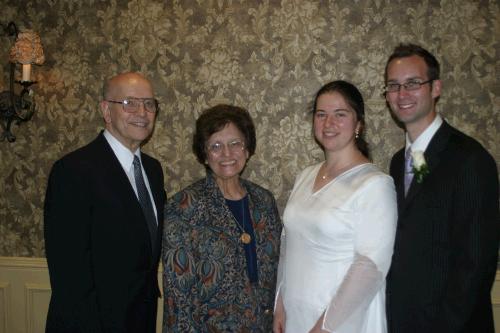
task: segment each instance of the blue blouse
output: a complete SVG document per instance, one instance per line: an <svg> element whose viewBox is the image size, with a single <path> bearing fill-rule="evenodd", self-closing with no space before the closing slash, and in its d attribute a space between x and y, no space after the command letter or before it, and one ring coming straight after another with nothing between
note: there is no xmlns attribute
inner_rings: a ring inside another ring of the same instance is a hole
<svg viewBox="0 0 500 333"><path fill-rule="evenodd" d="M244 248L247 266L247 272L250 282L254 283L258 282L257 258L256 251L254 230L251 222L250 213L248 206L248 194L245 197L239 200L233 200L225 199L228 207L236 220L235 222L239 229L249 234L251 238L251 242L248 244L241 243Z"/></svg>

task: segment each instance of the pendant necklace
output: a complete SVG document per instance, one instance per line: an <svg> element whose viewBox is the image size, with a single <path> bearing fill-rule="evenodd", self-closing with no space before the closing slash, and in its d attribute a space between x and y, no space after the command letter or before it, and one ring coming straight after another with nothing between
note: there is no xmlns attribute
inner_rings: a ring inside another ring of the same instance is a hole
<svg viewBox="0 0 500 333"><path fill-rule="evenodd" d="M241 202L241 208L243 223L243 227L239 224L238 220L235 218L236 223L241 232L241 234L239 238L242 243L247 245L248 243L249 245L252 239L249 233L246 232L244 228L245 224L245 218L246 214L244 204L244 197Z"/></svg>
<svg viewBox="0 0 500 333"><path fill-rule="evenodd" d="M326 164L324 164L324 167L325 171L323 175L322 174L321 179L326 180L327 178L328 176L329 178L328 171L326 168Z"/></svg>

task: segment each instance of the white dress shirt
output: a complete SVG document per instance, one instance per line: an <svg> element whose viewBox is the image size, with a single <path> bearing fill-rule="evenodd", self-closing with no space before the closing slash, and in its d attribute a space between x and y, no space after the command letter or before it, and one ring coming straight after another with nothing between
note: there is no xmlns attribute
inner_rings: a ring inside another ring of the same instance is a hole
<svg viewBox="0 0 500 333"><path fill-rule="evenodd" d="M429 144L431 140L442 124L443 120L441 116L438 113L435 118L431 124L420 134L414 142L411 141L407 132L406 135L406 143L405 152L410 146L412 152L419 151L425 152L425 151Z"/></svg>
<svg viewBox="0 0 500 333"><path fill-rule="evenodd" d="M134 156L138 156L142 166L141 153L139 148L133 153L118 140L108 131L104 129L104 136L111 147L115 155L119 161L128 178L131 185L138 199L138 194L135 180L133 162ZM149 183L147 175L141 166L143 176L148 193L150 197L157 222L157 213Z"/></svg>

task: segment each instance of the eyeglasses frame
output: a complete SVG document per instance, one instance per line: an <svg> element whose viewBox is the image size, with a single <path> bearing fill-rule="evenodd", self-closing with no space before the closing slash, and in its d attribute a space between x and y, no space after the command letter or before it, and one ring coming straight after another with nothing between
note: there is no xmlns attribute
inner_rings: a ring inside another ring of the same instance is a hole
<svg viewBox="0 0 500 333"><path fill-rule="evenodd" d="M411 81L411 80L401 84L397 83L393 83L393 85L398 86L398 89L396 90L387 90L387 84L384 88L384 94L393 93L398 93L400 92L402 87L406 90L404 91L415 91L420 89L424 84L431 83L437 79L429 79L429 80L422 82ZM414 88L408 89L408 85L409 83L416 84L418 83L418 87Z"/></svg>
<svg viewBox="0 0 500 333"><path fill-rule="evenodd" d="M226 143L218 142L218 141L210 145L206 144L206 151L211 154L215 156L219 156L224 150L225 146L232 153L238 153L242 152L246 149L246 145L244 141L239 139L235 139ZM222 148L218 151L214 151L214 150L210 148L216 144L220 144ZM230 147L235 147L231 145L236 143L241 143L241 149L232 148Z"/></svg>
<svg viewBox="0 0 500 333"><path fill-rule="evenodd" d="M106 100L104 101L117 104L121 104L124 112L134 114L132 113L136 113L139 111L139 107L134 111L130 111L126 110L125 106L127 105L125 101L131 100L140 101L145 111L149 113L156 114L157 114L158 110L158 101L154 98L145 98L129 97L125 97L122 101L110 100ZM149 101L147 100L153 100L155 103L155 111L151 111L146 107L145 102L145 101Z"/></svg>

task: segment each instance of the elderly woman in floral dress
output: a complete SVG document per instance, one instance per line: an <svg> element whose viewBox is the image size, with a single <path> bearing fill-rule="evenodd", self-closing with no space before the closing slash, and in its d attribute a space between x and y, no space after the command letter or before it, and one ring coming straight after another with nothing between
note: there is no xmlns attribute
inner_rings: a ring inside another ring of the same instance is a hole
<svg viewBox="0 0 500 333"><path fill-rule="evenodd" d="M163 332L270 332L272 328L272 316L281 227L280 219L273 195L268 190L240 177L248 159L253 155L256 146L255 129L249 113L241 108L228 105L219 105L204 111L197 121L193 142L193 150L198 160L206 169L206 177L197 181L174 195L168 202L165 214L163 253L164 275L164 311Z"/></svg>

